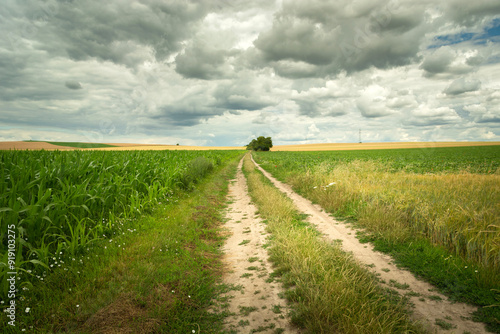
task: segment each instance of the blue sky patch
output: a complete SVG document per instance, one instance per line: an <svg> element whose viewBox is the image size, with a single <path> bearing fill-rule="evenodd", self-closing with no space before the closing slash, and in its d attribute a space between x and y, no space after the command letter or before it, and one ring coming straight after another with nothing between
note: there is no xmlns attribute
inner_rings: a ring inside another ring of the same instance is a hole
<svg viewBox="0 0 500 334"><path fill-rule="evenodd" d="M491 37L496 36L500 36L500 18L497 18L492 21L492 24L490 28L485 29L485 34L482 36Z"/></svg>
<svg viewBox="0 0 500 334"><path fill-rule="evenodd" d="M500 39L494 37L500 36L500 18L493 19L491 23L481 34L466 32L462 32L457 34L443 35L436 36L434 39L434 43L428 47L429 49L442 47L442 46L458 44L466 41L473 40L474 44L484 44L488 41L496 42L500 42Z"/></svg>

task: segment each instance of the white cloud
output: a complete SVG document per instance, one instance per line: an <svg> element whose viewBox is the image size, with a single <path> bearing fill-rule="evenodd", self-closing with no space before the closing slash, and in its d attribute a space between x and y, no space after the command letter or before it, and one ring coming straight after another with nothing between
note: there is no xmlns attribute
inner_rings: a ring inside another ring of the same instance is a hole
<svg viewBox="0 0 500 334"><path fill-rule="evenodd" d="M434 107L424 104L423 104L411 112L411 117L404 122L407 124L417 126L433 126L444 125L452 123L458 123L461 119L454 109L447 107Z"/></svg>
<svg viewBox="0 0 500 334"><path fill-rule="evenodd" d="M361 113L364 117L373 118L386 116L391 114L394 112L387 105L390 92L387 88L382 87L378 85L371 85L366 88L361 92L361 96L357 100L357 106Z"/></svg>

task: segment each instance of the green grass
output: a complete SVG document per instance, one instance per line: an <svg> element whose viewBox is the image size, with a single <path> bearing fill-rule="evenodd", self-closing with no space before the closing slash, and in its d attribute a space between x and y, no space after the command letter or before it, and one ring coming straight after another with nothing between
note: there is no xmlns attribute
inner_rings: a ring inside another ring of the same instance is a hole
<svg viewBox="0 0 500 334"><path fill-rule="evenodd" d="M219 284L221 268L220 260L222 240L218 231L229 179L234 176L237 155L230 159L215 167L211 174L199 179L196 187L189 192L177 191L164 202L156 204L148 213L129 221L117 219L116 224L122 228L109 231L107 238L101 238L89 244L77 254L71 254L66 248L50 255L47 262L50 269L43 273L33 272L34 277L26 273L21 278L17 300L17 323L29 332L51 332L66 331L87 332L102 326L125 326L137 334L153 328L161 332L176 333L187 333L201 326L209 333L220 333L224 311L213 313L207 311L219 294L230 288ZM7 328L5 316L0 319L2 328Z"/></svg>
<svg viewBox="0 0 500 334"><path fill-rule="evenodd" d="M282 313L282 309L280 308L283 308L279 305L273 305L272 307L272 311L277 314L278 314Z"/></svg>
<svg viewBox="0 0 500 334"><path fill-rule="evenodd" d="M239 326L241 327L245 327L250 325L250 324L249 320L240 320L238 323Z"/></svg>
<svg viewBox="0 0 500 334"><path fill-rule="evenodd" d="M112 147L116 147L116 145L112 145L100 143L92 143L72 142L46 142L53 145L62 146L64 146L78 148L101 148Z"/></svg>
<svg viewBox="0 0 500 334"><path fill-rule="evenodd" d="M251 313L255 311L257 311L257 307L253 307L239 306L240 314L247 316Z"/></svg>
<svg viewBox="0 0 500 334"><path fill-rule="evenodd" d="M390 296L379 286L375 277L355 262L350 255L342 251L338 245L333 245L318 237L318 232L303 221L288 198L268 183L260 173L256 172L249 159L245 158L244 171L248 179L248 184L251 195L263 218L267 220L267 226L272 235L269 251L276 270L270 279L280 274L285 287L294 287L286 292L286 297L292 304L292 323L305 329L307 333L399 333L403 332L414 333L419 331L409 320L401 300L394 296Z"/></svg>
<svg viewBox="0 0 500 334"><path fill-rule="evenodd" d="M308 152L257 152L253 154L257 161L276 176L283 170L292 170L304 172L315 166L328 162L328 168L332 168L339 164L343 164L355 161L373 161L385 166L388 171L393 172L402 171L422 174L435 173L454 173L465 170L470 173L495 174L500 167L500 145L489 146L451 147L399 149L328 151Z"/></svg>
<svg viewBox="0 0 500 334"><path fill-rule="evenodd" d="M435 319L435 324L439 326L445 330L450 330L454 328L456 328L456 326L442 319Z"/></svg>

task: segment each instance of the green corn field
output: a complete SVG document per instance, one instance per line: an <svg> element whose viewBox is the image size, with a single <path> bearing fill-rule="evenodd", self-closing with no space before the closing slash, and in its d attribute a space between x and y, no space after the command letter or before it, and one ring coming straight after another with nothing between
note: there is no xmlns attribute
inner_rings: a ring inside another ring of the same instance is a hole
<svg viewBox="0 0 500 334"><path fill-rule="evenodd" d="M82 253L97 240L111 238L130 229L130 222L139 215L147 213L159 204L175 200L176 193L190 190L208 171L241 153L234 151L47 151L0 151L0 217L1 235L0 254L1 300L6 295L8 286L5 277L13 269L8 267L8 233L15 233L15 271L24 275L18 287L29 286L33 280L41 279L50 269L50 259L59 254L74 256Z"/></svg>

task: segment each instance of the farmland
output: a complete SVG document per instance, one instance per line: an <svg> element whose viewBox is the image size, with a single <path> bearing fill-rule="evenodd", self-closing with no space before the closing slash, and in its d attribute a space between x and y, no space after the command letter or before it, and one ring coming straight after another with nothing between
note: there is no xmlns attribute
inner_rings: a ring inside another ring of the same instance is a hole
<svg viewBox="0 0 500 334"><path fill-rule="evenodd" d="M46 264L49 254L62 249L75 255L89 241L102 235L115 233L119 219L130 219L139 214L150 211L158 202L169 201L177 189L188 189L215 166L219 165L239 153L217 152L207 152L203 153L186 151L141 152L137 151L103 153L105 152L15 151L0 154L0 188L2 194L0 198L2 233L5 233L7 225L16 224L22 233L18 237L26 242L23 254L27 259L32 256Z"/></svg>
<svg viewBox="0 0 500 334"><path fill-rule="evenodd" d="M0 153L0 216L2 236L1 252L3 264L8 264L7 240L9 233L15 235L15 269L5 265L0 267L1 285L0 301L8 300L8 272L18 271L17 290L27 289L41 282L64 263L68 263L85 255L89 249L100 243L137 230L137 220L152 213L155 207L177 201L179 196L194 189L196 184L214 169L219 169L242 153L235 151L125 151L114 152L80 151L5 151Z"/></svg>
<svg viewBox="0 0 500 334"><path fill-rule="evenodd" d="M499 172L500 146L482 147L412 149L357 151L315 152L276 152L255 154L256 161L275 176L291 185L299 193L317 203L337 217L343 217L363 230L358 233L363 240L373 242L377 248L393 255L399 263L435 284L455 299L470 302L483 307L476 316L494 326L499 316L498 308L500 280L500 232L498 224L500 195L500 177Z"/></svg>
<svg viewBox="0 0 500 334"><path fill-rule="evenodd" d="M367 332L420 332L408 315L404 297L379 286L376 277L341 249L338 242L326 242L290 201L259 174L247 156L243 169L249 184L251 198L241 198L233 213L234 244L248 252L243 255L243 272L234 271L235 283L220 281L227 276L222 247L228 235L224 207L232 204L233 183L245 182L242 175L233 180L242 151L206 150L136 150L136 146L125 146L63 151L0 151L0 219L2 231L1 306L6 311L11 290L9 260L15 259L17 325L28 332L112 333L118 328L136 333L225 333L249 329L247 316L255 306L243 304L251 294L261 311L276 316L283 307L278 296L264 300L268 285L281 281L285 287L295 287L281 293L289 300L293 324L309 333L326 333L339 330L348 333ZM488 324L490 330L498 332L499 268L498 204L500 200L500 146L479 147L419 148L413 149L299 152L253 152L254 159L276 177L289 184L298 192L357 229L359 238L392 255L395 262L431 282L452 299L480 306L473 318ZM223 327L229 314L229 300L241 317L231 328ZM254 202L265 223L241 212L250 202ZM273 319L252 323L252 330L274 329ZM267 251L277 272L265 269ZM15 254L9 251L12 231L15 235ZM285 317L279 317L277 333L284 329ZM223 250L232 257L238 252L234 247ZM9 318L2 317L0 324L6 328ZM239 283L247 280L247 295ZM388 264L382 271L397 271ZM418 298L428 301L430 297L425 293ZM242 193L247 192L244 185L238 184ZM262 262L257 266L248 264L255 261Z"/></svg>
<svg viewBox="0 0 500 334"><path fill-rule="evenodd" d="M400 171L423 174L430 173L456 173L463 172L485 174L495 174L500 167L500 145L493 146L445 147L424 148L368 150L316 151L296 152L274 152L270 154L262 154L257 156L267 159L258 161L281 166L272 172L279 172L286 171L304 172L312 169L321 164L333 169L336 165L357 161L373 161L384 166L390 172Z"/></svg>

